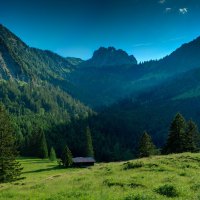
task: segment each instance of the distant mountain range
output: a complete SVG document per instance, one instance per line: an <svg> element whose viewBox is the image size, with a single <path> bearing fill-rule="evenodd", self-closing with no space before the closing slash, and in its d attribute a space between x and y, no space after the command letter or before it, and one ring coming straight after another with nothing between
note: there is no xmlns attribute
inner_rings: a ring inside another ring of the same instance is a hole
<svg viewBox="0 0 200 200"><path fill-rule="evenodd" d="M199 57L200 53L200 38L182 46L168 56L158 61L153 61L137 64L137 60L134 56L130 56L122 50L117 50L113 47L106 48L102 47L95 51L91 59L84 61L78 58L64 58L50 51L45 51L29 47L16 36L3 26L0 24L0 71L0 75L4 80L13 79L27 82L30 81L39 80L46 81L56 86L58 86L75 98L94 108L97 106L111 105L121 99L131 96L137 96L138 94L164 82L174 77L183 72L200 67L200 61Z"/></svg>
<svg viewBox="0 0 200 200"><path fill-rule="evenodd" d="M6 28L0 24L0 99L10 112L16 116L19 115L28 116L30 113L34 114L47 115L53 120L64 120L86 118L94 113L91 109L99 111L98 116L92 119L91 126L95 132L101 133L105 137L112 138L114 143L131 148L134 140L138 139L143 130L148 130L159 145L163 143L167 133L167 127L171 119L176 112L180 111L188 118L192 117L200 124L199 114L200 104L200 37L188 43L183 45L169 55L160 60L150 61L138 64L136 58L122 50L118 50L113 47L106 48L102 47L95 51L91 59L84 61L78 58L69 57L65 58L50 51L45 51L30 47ZM129 141L122 139L126 136L129 137Z"/></svg>
<svg viewBox="0 0 200 200"><path fill-rule="evenodd" d="M200 53L200 38L198 38L187 44L185 44L169 55L158 61L150 61L138 64L135 58L131 56L131 63L130 60L130 56L122 51L111 48L101 48L95 52L92 58L87 61L82 62L78 67L69 74L69 79L76 88L80 88L87 95L77 97L87 104L93 107L105 105L109 105L129 96L136 96L140 93L171 79L184 72L200 67L200 61L199 57ZM120 58L124 56L126 57L126 62L121 62ZM115 59L114 58L110 59L111 55L117 55ZM112 59L115 64L111 65L111 61ZM106 65L102 65L102 63L106 63Z"/></svg>

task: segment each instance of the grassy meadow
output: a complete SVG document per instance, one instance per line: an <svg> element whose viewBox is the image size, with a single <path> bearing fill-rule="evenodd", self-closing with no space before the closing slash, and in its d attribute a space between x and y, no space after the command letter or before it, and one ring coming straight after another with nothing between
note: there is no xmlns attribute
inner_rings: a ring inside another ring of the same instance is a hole
<svg viewBox="0 0 200 200"><path fill-rule="evenodd" d="M56 162L51 162L47 160L35 159L19 159L23 167L24 167L22 177L26 177L25 178L12 183L0 184L0 200L14 199L19 200L37 199L44 200L78 200L76 199L85 200L147 200L178 199L193 200L200 199L200 154L183 153L165 156L156 156L149 158L134 160L127 162L106 163L94 164L96 165L88 168L81 168L61 169L58 167Z"/></svg>

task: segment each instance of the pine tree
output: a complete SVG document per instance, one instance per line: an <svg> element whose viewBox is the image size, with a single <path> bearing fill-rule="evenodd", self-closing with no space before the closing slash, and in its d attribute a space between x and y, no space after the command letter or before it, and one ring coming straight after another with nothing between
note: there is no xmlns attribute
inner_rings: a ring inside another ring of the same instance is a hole
<svg viewBox="0 0 200 200"><path fill-rule="evenodd" d="M86 155L89 157L94 157L94 153L92 141L91 132L89 127L87 127L86 130Z"/></svg>
<svg viewBox="0 0 200 200"><path fill-rule="evenodd" d="M149 157L151 155L155 154L155 145L153 143L151 138L149 134L145 131L142 136L140 141L139 148L139 157Z"/></svg>
<svg viewBox="0 0 200 200"><path fill-rule="evenodd" d="M189 120L187 124L187 126L185 136L186 137L185 142L184 151L193 152L197 152L198 150L199 133L197 125L191 120Z"/></svg>
<svg viewBox="0 0 200 200"><path fill-rule="evenodd" d="M11 128L10 120L8 115L2 106L1 104L0 107L0 183L5 182L7 182L15 180L20 176L21 172L22 169L20 163L16 161L16 157L18 153L16 149L15 143L15 139L12 133L13 133L12 126Z"/></svg>
<svg viewBox="0 0 200 200"><path fill-rule="evenodd" d="M39 133L40 137L38 147L38 157L41 158L48 158L48 151L46 139L44 132L40 129Z"/></svg>
<svg viewBox="0 0 200 200"><path fill-rule="evenodd" d="M73 162L72 161L72 154L70 150L67 145L66 145L64 149L63 150L61 157L61 161L63 166L66 167L66 168L71 166Z"/></svg>
<svg viewBox="0 0 200 200"><path fill-rule="evenodd" d="M164 152L167 153L180 153L184 151L184 149L186 141L185 131L186 127L186 123L184 117L179 113L177 113L171 124L168 137L166 147L165 145Z"/></svg>
<svg viewBox="0 0 200 200"><path fill-rule="evenodd" d="M51 147L49 159L52 161L54 161L58 158L56 158L56 153L53 147Z"/></svg>

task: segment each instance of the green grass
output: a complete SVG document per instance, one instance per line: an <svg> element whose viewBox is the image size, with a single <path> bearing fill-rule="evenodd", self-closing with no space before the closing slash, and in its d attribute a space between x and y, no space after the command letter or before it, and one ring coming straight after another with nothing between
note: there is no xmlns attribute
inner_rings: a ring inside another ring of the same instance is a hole
<svg viewBox="0 0 200 200"><path fill-rule="evenodd" d="M125 162L107 163L96 164L93 167L76 169L61 169L57 167L57 163L46 160L34 159L19 159L24 168L22 176L26 178L11 183L0 184L0 199L7 200L7 199L26 200L31 199L35 200L39 199L44 200L78 200L76 199L85 200L160 200L165 199L196 200L200 199L200 154L196 154L184 153L186 154L181 154L165 156L158 156Z"/></svg>

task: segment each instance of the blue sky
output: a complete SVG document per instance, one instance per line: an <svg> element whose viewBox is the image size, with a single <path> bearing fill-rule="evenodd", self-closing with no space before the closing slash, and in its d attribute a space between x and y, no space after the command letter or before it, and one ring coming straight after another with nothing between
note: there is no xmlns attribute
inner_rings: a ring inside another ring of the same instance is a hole
<svg viewBox="0 0 200 200"><path fill-rule="evenodd" d="M30 46L53 51L63 56L72 56L87 59L91 57L93 52L101 46L112 46L122 49L135 56L139 61L143 61L153 59L160 58L170 53L182 44L191 41L200 35L200 0L70 0L0 0L0 22L18 36Z"/></svg>

